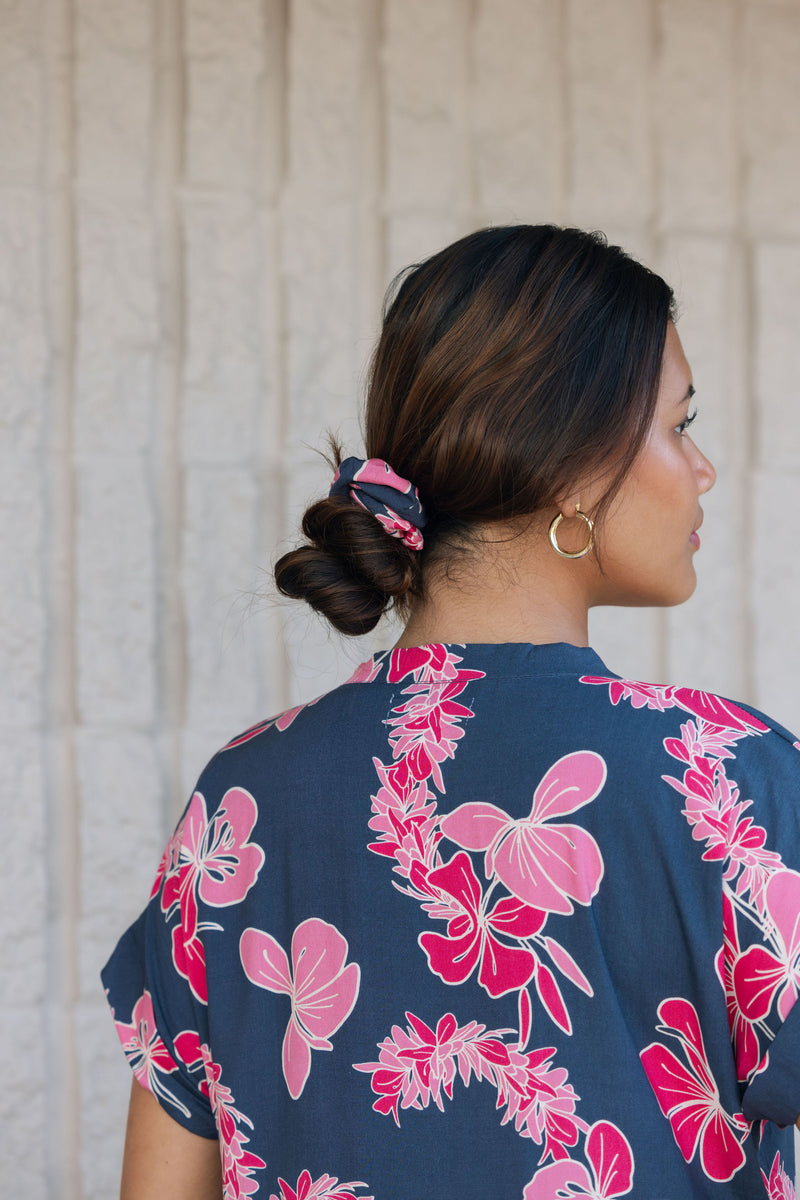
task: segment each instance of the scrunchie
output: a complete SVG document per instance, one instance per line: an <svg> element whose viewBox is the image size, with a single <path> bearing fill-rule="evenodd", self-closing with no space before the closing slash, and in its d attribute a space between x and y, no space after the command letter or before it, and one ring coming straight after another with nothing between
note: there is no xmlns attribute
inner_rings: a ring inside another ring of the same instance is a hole
<svg viewBox="0 0 800 1200"><path fill-rule="evenodd" d="M350 456L339 465L328 494L346 496L373 514L390 536L398 537L412 550L421 550L424 543L421 529L427 522L416 488L408 481L397 475L385 461L375 458L364 460Z"/></svg>

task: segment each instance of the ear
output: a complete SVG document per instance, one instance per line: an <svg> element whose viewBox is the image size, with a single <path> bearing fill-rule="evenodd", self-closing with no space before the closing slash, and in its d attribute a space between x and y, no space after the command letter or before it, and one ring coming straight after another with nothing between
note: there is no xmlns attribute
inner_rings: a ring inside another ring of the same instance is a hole
<svg viewBox="0 0 800 1200"><path fill-rule="evenodd" d="M556 499L562 516L566 520L574 518L581 501L580 491L576 491Z"/></svg>

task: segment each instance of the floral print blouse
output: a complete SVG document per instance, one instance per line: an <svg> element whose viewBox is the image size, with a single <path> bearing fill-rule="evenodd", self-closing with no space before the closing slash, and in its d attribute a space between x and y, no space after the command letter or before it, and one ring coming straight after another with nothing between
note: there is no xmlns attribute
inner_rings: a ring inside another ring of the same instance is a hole
<svg viewBox="0 0 800 1200"><path fill-rule="evenodd" d="M248 729L211 759L164 853L147 908L122 938L102 974L117 1030L136 1077L179 1124L220 1144L226 1199L257 1196L270 1200L577 1200L794 1197L793 1123L800 1109L800 745L784 729L749 708L695 690L623 680L611 674L592 650L568 645L432 645L377 654L336 691Z"/></svg>

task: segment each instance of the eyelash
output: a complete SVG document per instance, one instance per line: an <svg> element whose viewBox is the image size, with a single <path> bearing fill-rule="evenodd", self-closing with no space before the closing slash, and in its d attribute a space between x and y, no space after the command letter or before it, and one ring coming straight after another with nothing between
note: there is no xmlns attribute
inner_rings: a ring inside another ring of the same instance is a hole
<svg viewBox="0 0 800 1200"><path fill-rule="evenodd" d="M698 415L698 411L696 408L692 413L685 418L685 420L675 427L676 431L681 435L683 435L695 420Z"/></svg>

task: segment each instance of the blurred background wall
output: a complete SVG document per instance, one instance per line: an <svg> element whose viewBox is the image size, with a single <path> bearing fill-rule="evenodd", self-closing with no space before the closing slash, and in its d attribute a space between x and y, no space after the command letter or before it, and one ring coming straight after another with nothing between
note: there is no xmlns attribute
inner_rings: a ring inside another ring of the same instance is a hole
<svg viewBox="0 0 800 1200"><path fill-rule="evenodd" d="M0 533L4 556L0 608L0 721L4 840L0 893L2 968L0 983L0 1193L7 1198L85 1200L115 1195L129 1077L99 988L98 969L119 933L143 906L165 837L206 758L244 725L330 687L393 631L345 645L308 617L269 600L269 560L292 540L302 506L328 487L328 472L312 451L326 425L340 430L351 452L359 452L357 402L385 285L396 270L482 223L543 220L599 228L666 274L682 300L681 334L693 366L702 416L696 438L717 464L720 482L708 500L696 598L678 611L598 612L593 643L618 672L703 686L749 700L800 728L800 557L797 552L800 440L795 361L800 324L800 2L771 0L0 0Z"/></svg>

